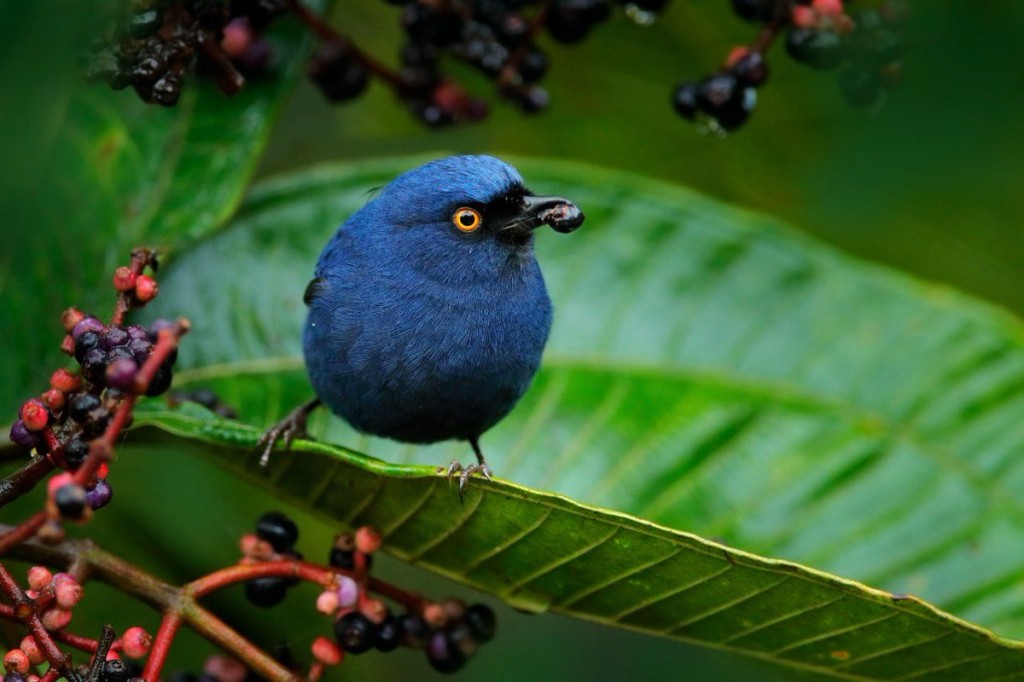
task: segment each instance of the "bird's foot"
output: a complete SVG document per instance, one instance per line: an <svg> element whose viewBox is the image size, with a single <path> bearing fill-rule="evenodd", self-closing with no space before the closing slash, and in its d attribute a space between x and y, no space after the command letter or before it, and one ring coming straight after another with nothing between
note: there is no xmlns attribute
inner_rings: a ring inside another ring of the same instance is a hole
<svg viewBox="0 0 1024 682"><path fill-rule="evenodd" d="M450 486L453 480L458 479L460 501L462 501L465 487L470 477L474 474L479 474L489 481L492 480L492 473L489 467L486 463L481 463L475 464L465 467L458 461L454 460L446 467L438 467L437 472L442 475L445 475Z"/></svg>
<svg viewBox="0 0 1024 682"><path fill-rule="evenodd" d="M277 441L281 440L285 450L289 449L293 441L298 438L308 438L306 427L309 415L320 403L319 399L314 399L292 410L288 415L265 431L257 442L257 447L261 448L260 467L266 467L269 462L270 454Z"/></svg>

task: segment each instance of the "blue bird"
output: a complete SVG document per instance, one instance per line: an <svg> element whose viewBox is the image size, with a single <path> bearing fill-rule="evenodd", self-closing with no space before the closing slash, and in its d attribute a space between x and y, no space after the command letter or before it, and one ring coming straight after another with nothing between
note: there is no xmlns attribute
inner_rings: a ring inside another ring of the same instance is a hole
<svg viewBox="0 0 1024 682"><path fill-rule="evenodd" d="M317 397L264 434L264 460L279 436L287 443L304 429L307 415L321 402L360 432L406 442L423 444L452 439L469 441L478 463L465 467L455 460L445 469L450 480L458 474L460 494L470 474L492 475L479 445L480 436L507 415L526 391L538 367L551 326L552 307L533 247L534 229L544 224L567 234L583 222L583 212L566 198L533 195L513 167L491 156L453 156L429 162L396 178L340 227L321 254L304 299L309 308L303 338L306 367Z"/></svg>

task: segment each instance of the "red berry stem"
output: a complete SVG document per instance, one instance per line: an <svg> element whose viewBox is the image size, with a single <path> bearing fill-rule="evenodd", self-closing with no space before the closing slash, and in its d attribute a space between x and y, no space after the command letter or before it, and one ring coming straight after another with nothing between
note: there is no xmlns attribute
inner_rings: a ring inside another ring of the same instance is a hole
<svg viewBox="0 0 1024 682"><path fill-rule="evenodd" d="M160 679L162 669L174 639L182 623L182 618L177 612L169 611L164 614L159 628L154 638L151 650L142 674L143 679L148 681Z"/></svg>
<svg viewBox="0 0 1024 682"><path fill-rule="evenodd" d="M40 678L40 682L57 682L60 678L61 674L59 670L54 669L50 669Z"/></svg>
<svg viewBox="0 0 1024 682"><path fill-rule="evenodd" d="M51 666L62 674L68 672L70 667L70 657L59 649L42 623L35 607L34 601L28 597L4 566L0 563L0 589L13 604L13 614L28 630Z"/></svg>
<svg viewBox="0 0 1024 682"><path fill-rule="evenodd" d="M274 561L240 564L219 570L202 577L184 586L183 590L194 598L200 598L222 588L256 578L267 577L299 578L325 587L332 586L335 574L342 572L337 569L329 569L310 563L292 560L293 561Z"/></svg>

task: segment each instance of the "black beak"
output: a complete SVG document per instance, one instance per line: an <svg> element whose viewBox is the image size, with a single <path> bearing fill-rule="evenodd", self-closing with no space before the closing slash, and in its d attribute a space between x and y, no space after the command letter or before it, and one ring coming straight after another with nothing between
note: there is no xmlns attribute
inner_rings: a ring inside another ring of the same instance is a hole
<svg viewBox="0 0 1024 682"><path fill-rule="evenodd" d="M522 222L531 230L542 225L549 225L556 231L562 233L568 233L573 231L581 225L585 217L582 211L574 204L565 198L550 196L524 196L523 200L524 206L522 214Z"/></svg>

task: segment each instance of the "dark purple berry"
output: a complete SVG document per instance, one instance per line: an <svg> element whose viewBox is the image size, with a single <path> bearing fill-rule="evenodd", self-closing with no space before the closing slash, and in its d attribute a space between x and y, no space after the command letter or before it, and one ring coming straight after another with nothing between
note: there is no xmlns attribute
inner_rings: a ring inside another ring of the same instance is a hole
<svg viewBox="0 0 1024 682"><path fill-rule="evenodd" d="M100 509L110 503L113 493L112 488L108 482L104 479L98 479L92 490L87 491L86 495L89 506L94 510Z"/></svg>
<svg viewBox="0 0 1024 682"><path fill-rule="evenodd" d="M403 633L400 621L393 614L389 614L377 627L373 643L374 648L380 651L385 652L393 651L402 643L403 637Z"/></svg>
<svg viewBox="0 0 1024 682"><path fill-rule="evenodd" d="M82 373L85 378L92 383L101 385L104 379L107 362L107 352L97 347L87 351L81 360Z"/></svg>
<svg viewBox="0 0 1024 682"><path fill-rule="evenodd" d="M145 392L145 396L152 397L157 396L167 391L171 384L173 377L172 371L166 363L159 367L154 374L150 383Z"/></svg>
<svg viewBox="0 0 1024 682"><path fill-rule="evenodd" d="M295 523L283 513L276 511L272 511L262 515L258 520L256 526L256 533L258 537L270 543L275 552L282 553L290 551L298 538L298 529Z"/></svg>
<svg viewBox="0 0 1024 682"><path fill-rule="evenodd" d="M106 407L100 406L88 414L88 418L82 425L82 433L87 438L93 438L101 434L106 429L111 417L111 413Z"/></svg>
<svg viewBox="0 0 1024 682"><path fill-rule="evenodd" d="M15 671L9 671L4 674L2 678L3 682L26 682L26 677L23 675Z"/></svg>
<svg viewBox="0 0 1024 682"><path fill-rule="evenodd" d="M78 335L75 341L75 357L81 363L83 362L86 354L90 351L98 348L100 339L99 333L89 330L87 330Z"/></svg>
<svg viewBox="0 0 1024 682"><path fill-rule="evenodd" d="M63 519L76 520L82 518L88 503L86 490L81 486L76 484L69 483L58 488L54 494L54 501L58 511Z"/></svg>
<svg viewBox="0 0 1024 682"><path fill-rule="evenodd" d="M75 421L81 423L89 419L90 413L101 406L101 402L99 398L91 393L80 392L75 394L68 403L68 415Z"/></svg>
<svg viewBox="0 0 1024 682"><path fill-rule="evenodd" d="M336 621L334 627L335 635L339 645L347 652L353 654L360 654L366 652L373 646L375 631L375 626L366 616L356 610L346 614Z"/></svg>
<svg viewBox="0 0 1024 682"><path fill-rule="evenodd" d="M172 329L174 326L174 322L163 318L159 318L151 323L147 330L147 333L151 342L155 344L158 339L158 336L161 331L168 329Z"/></svg>
<svg viewBox="0 0 1024 682"><path fill-rule="evenodd" d="M355 566L355 553L354 549L346 549L334 547L330 550L329 559L329 564L333 567L340 568L346 570L354 570Z"/></svg>
<svg viewBox="0 0 1024 682"><path fill-rule="evenodd" d="M125 345L129 340L129 334L124 328L117 326L110 326L103 332L100 335L99 347L108 350L115 347Z"/></svg>
<svg viewBox="0 0 1024 682"><path fill-rule="evenodd" d="M11 427L9 435L11 441L24 448L29 449L37 447L42 440L39 434L31 431L27 428L22 420L18 419Z"/></svg>
<svg viewBox="0 0 1024 682"><path fill-rule="evenodd" d="M549 63L547 56L543 51L532 47L525 55L519 65L519 73L524 83L530 83L538 81L543 77L547 70Z"/></svg>
<svg viewBox="0 0 1024 682"><path fill-rule="evenodd" d="M494 636L496 628L496 619L493 610L483 604L478 603L472 605L468 608L464 617L467 624L474 638L480 642L487 642L492 640Z"/></svg>
<svg viewBox="0 0 1024 682"><path fill-rule="evenodd" d="M463 25L463 20L456 12L436 9L424 3L414 2L404 6L401 16L401 22L410 38L415 42L432 44L439 46L449 45L458 41L461 36Z"/></svg>
<svg viewBox="0 0 1024 682"><path fill-rule="evenodd" d="M127 682L131 676L128 668L124 661L120 659L110 659L105 661L101 675L102 682Z"/></svg>
<svg viewBox="0 0 1024 682"><path fill-rule="evenodd" d="M748 117L756 101L756 92L751 88L745 88L738 83L736 77L730 74L720 73L705 78L698 86L698 107L712 118L723 130L732 130L739 127Z"/></svg>
<svg viewBox="0 0 1024 682"><path fill-rule="evenodd" d="M308 65L308 74L328 100L335 101L344 101L357 97L366 89L370 77L364 65L360 62L351 45L343 41L322 42Z"/></svg>
<svg viewBox="0 0 1024 682"><path fill-rule="evenodd" d="M179 100L183 83L181 76L175 73L168 73L158 80L153 86L151 92L151 96L154 101L164 106L174 106Z"/></svg>
<svg viewBox="0 0 1024 682"><path fill-rule="evenodd" d="M432 634L431 628L419 614L407 613L400 617L399 621L402 634L402 644L407 647L419 649L425 647Z"/></svg>
<svg viewBox="0 0 1024 682"><path fill-rule="evenodd" d="M149 341L149 337L146 329L138 325L131 325L126 328L130 341L140 339Z"/></svg>
<svg viewBox="0 0 1024 682"><path fill-rule="evenodd" d="M132 354L133 358L140 366L145 363L152 351L153 346L148 339L132 339L127 346L129 350Z"/></svg>
<svg viewBox="0 0 1024 682"><path fill-rule="evenodd" d="M759 87L767 80L769 73L769 68L761 52L749 52L738 60L731 68L731 72L737 79L742 86L751 87Z"/></svg>
<svg viewBox="0 0 1024 682"><path fill-rule="evenodd" d="M689 82L678 86L673 93L672 102L675 109L679 115L688 120L692 121L695 119L698 109L698 87L695 83Z"/></svg>
<svg viewBox="0 0 1024 682"><path fill-rule="evenodd" d="M88 442L78 437L74 437L65 445L64 456L68 469L72 471L77 470L85 460L90 450L90 446Z"/></svg>
<svg viewBox="0 0 1024 682"><path fill-rule="evenodd" d="M112 361L107 367L105 371L105 382L108 387L129 391L133 385L138 370L138 366L134 359L123 358L119 358Z"/></svg>
<svg viewBox="0 0 1024 682"><path fill-rule="evenodd" d="M786 43L787 53L796 60L818 70L829 70L838 66L844 58L844 49L839 35L832 31L822 30L811 28L794 28L789 31Z"/></svg>
<svg viewBox="0 0 1024 682"><path fill-rule="evenodd" d="M99 333L103 331L104 327L103 323L96 318L91 316L86 316L73 326L71 336L77 341L82 334L88 331Z"/></svg>
<svg viewBox="0 0 1024 682"><path fill-rule="evenodd" d="M445 634L451 646L456 649L467 659L473 656L481 644L473 635L469 625L461 621L456 621L450 625Z"/></svg>
<svg viewBox="0 0 1024 682"><path fill-rule="evenodd" d="M446 632L435 632L431 637L426 648L426 655L429 663L436 670L443 673L453 673L461 669L466 664L466 657L458 647L449 639Z"/></svg>
<svg viewBox="0 0 1024 682"><path fill-rule="evenodd" d="M269 608L278 604L285 598L287 591L287 584L283 578L271 576L251 579L245 582L245 596L253 604L262 608Z"/></svg>

